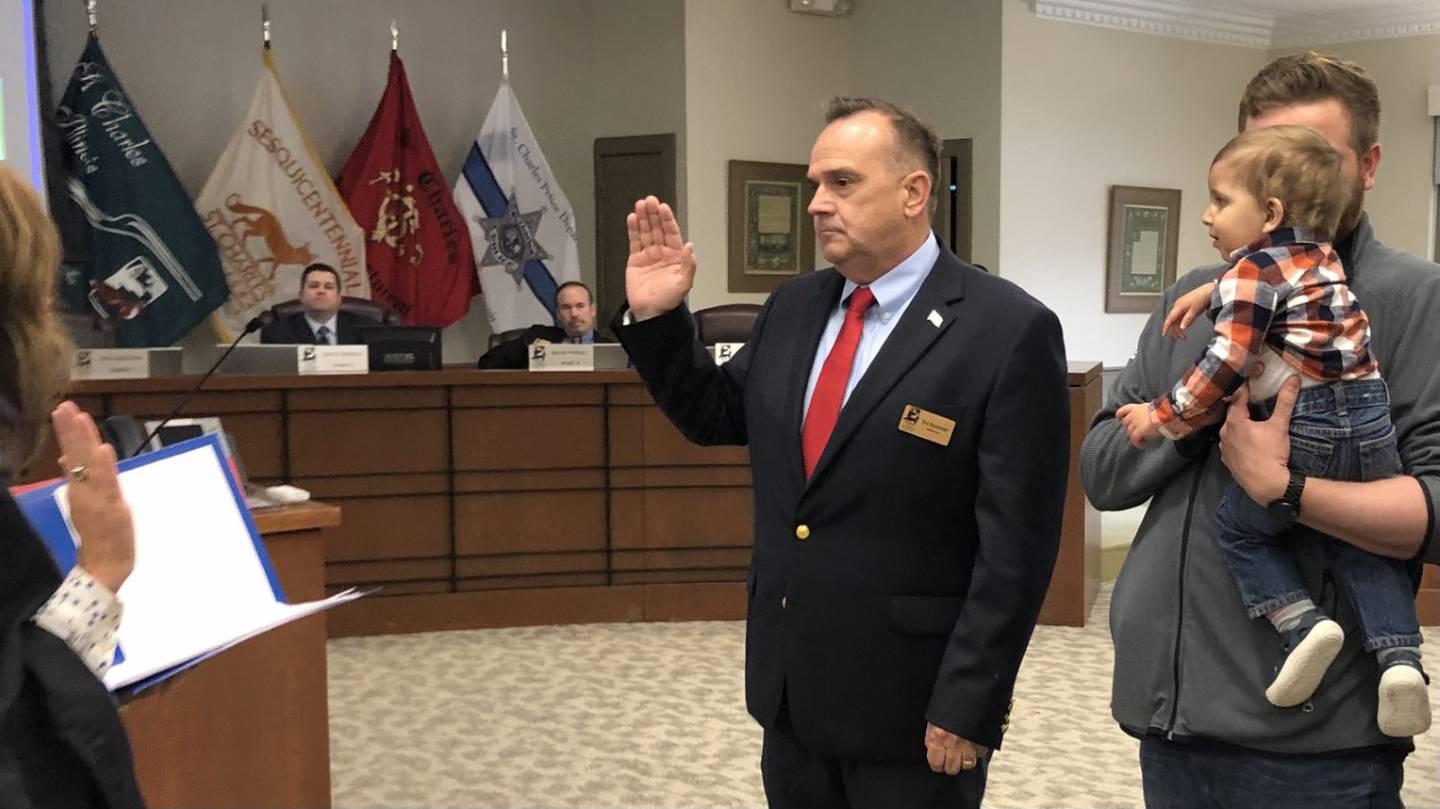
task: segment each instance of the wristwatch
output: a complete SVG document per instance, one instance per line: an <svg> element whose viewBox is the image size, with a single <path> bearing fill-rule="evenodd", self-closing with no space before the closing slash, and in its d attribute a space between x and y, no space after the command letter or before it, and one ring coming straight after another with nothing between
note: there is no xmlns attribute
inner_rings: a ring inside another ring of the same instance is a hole
<svg viewBox="0 0 1440 809"><path fill-rule="evenodd" d="M1307 477L1291 468L1288 486L1281 497L1270 502L1266 507L1267 514L1273 519L1289 523L1295 521L1298 517L1302 495Z"/></svg>

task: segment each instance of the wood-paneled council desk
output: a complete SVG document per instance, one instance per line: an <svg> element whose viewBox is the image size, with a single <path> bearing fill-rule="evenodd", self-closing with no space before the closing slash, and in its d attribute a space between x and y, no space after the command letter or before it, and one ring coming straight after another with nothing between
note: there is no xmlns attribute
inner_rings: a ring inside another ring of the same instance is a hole
<svg viewBox="0 0 1440 809"><path fill-rule="evenodd" d="M384 591L337 611L328 619L331 636L570 622L742 618L745 612L744 581L754 529L748 455L744 448L703 448L689 444L654 405L634 372L540 373L458 370L343 376L217 376L184 410L189 414L221 416L254 480L292 483L344 508L344 529L325 529L325 585L331 592L353 585L383 585ZM1078 486L1078 447L1091 415L1100 404L1100 366L1087 363L1071 365L1072 467L1060 560L1042 621L1080 626L1094 598L1099 578L1099 522ZM196 379L183 378L76 383L75 401L91 413L158 417L174 407Z"/></svg>

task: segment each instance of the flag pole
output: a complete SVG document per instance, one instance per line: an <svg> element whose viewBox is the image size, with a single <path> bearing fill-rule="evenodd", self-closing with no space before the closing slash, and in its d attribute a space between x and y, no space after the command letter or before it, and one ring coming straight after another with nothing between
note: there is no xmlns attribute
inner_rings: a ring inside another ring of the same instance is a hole
<svg viewBox="0 0 1440 809"><path fill-rule="evenodd" d="M271 23L268 11L268 2L262 5L262 24L263 46L266 50L271 49Z"/></svg>
<svg viewBox="0 0 1440 809"><path fill-rule="evenodd" d="M396 20L392 19L390 26L391 39L392 41L391 45L392 53L398 52L398 42L399 30Z"/></svg>
<svg viewBox="0 0 1440 809"><path fill-rule="evenodd" d="M501 40L502 66L502 78L508 82L509 74L508 34L506 29L502 29Z"/></svg>
<svg viewBox="0 0 1440 809"><path fill-rule="evenodd" d="M87 0L86 4L89 30L93 35L97 30L97 0Z"/></svg>

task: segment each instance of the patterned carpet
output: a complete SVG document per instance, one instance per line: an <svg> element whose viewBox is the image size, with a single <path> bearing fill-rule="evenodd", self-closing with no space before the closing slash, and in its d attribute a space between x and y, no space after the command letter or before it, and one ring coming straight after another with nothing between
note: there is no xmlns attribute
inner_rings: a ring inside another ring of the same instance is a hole
<svg viewBox="0 0 1440 809"><path fill-rule="evenodd" d="M738 621L536 627L335 640L329 644L333 795L335 807L764 807L758 769L761 732L744 711L742 692L743 626ZM1137 743L1116 729L1108 714L1111 649L1105 623L1108 595L1104 590L1086 629L1039 627L1021 672L1015 712L1005 748L993 762L985 805L997 807L1140 807ZM1440 756L1434 727L1408 762L1404 797L1410 807L1440 807ZM1426 666L1440 673L1440 630L1426 629ZM1439 684L1432 686L1432 701L1440 705Z"/></svg>

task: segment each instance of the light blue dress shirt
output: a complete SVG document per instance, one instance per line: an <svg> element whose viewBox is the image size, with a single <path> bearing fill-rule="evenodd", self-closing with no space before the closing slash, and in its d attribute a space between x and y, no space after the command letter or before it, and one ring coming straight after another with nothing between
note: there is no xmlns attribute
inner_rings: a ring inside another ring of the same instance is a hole
<svg viewBox="0 0 1440 809"><path fill-rule="evenodd" d="M595 334L592 328L578 338L567 335L564 342L568 344L593 344L595 341Z"/></svg>
<svg viewBox="0 0 1440 809"><path fill-rule="evenodd" d="M940 254L938 242L933 232L916 251L869 286L877 300L865 313L861 339L858 346L842 402L846 402L931 271ZM806 390L804 412L808 414L811 399L825 361L839 336L844 320L846 305L851 294L859 285L847 280L844 285L840 299L829 317L814 359Z"/></svg>
<svg viewBox="0 0 1440 809"><path fill-rule="evenodd" d="M338 314L332 316L329 320L322 323L315 320L306 313L305 318L313 333L318 334L321 327L328 328L327 341L332 346L338 344L337 326L338 320Z"/></svg>

